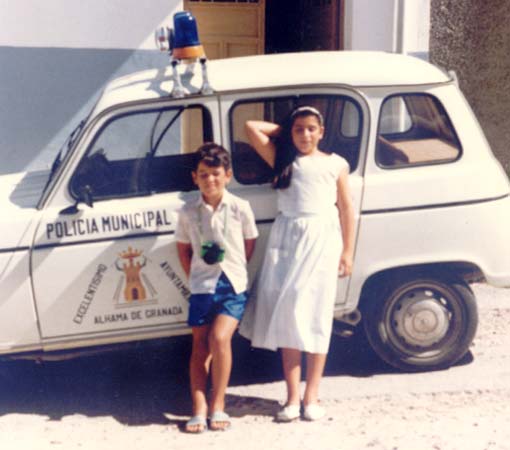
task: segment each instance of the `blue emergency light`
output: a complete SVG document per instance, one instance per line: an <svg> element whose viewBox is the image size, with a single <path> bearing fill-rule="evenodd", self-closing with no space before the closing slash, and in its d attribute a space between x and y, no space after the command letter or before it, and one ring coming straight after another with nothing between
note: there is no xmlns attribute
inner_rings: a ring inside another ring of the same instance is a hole
<svg viewBox="0 0 510 450"><path fill-rule="evenodd" d="M162 28L156 32L156 42L160 50L165 51L169 51L172 55L174 59L196 59L206 56L199 39L196 20L190 12L186 11L182 11L175 14L173 18L174 25L174 29Z"/></svg>
<svg viewBox="0 0 510 450"><path fill-rule="evenodd" d="M173 74L174 84L171 94L172 97L181 98L188 94L189 90L184 87L177 67L181 62L185 62L191 70L186 71L187 76L193 75L193 68L196 62L200 62L202 70L202 85L199 92L204 95L209 95L214 92L208 81L207 68L207 59L203 48L199 40L196 20L191 13L187 11L175 13L173 20L174 24L174 29L165 27L158 29L155 34L156 44L161 51L169 52L171 59L171 65Z"/></svg>
<svg viewBox="0 0 510 450"><path fill-rule="evenodd" d="M204 55L204 51L199 39L196 21L192 14L186 11L185 11L174 14L174 33L175 39L173 52L174 57L182 59L193 58L198 58Z"/></svg>

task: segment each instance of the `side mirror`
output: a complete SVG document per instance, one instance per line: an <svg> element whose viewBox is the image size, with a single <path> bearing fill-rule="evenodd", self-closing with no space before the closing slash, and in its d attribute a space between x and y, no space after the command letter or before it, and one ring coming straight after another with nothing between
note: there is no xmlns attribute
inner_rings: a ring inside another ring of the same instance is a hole
<svg viewBox="0 0 510 450"><path fill-rule="evenodd" d="M85 203L88 207L93 207L93 199L92 190L89 184L79 187L78 194L79 194L78 198L74 204L61 210L60 213L62 215L73 215L79 212L78 204Z"/></svg>
<svg viewBox="0 0 510 450"><path fill-rule="evenodd" d="M79 193L79 199L83 201L87 206L92 207L93 207L93 198L91 185L86 185L80 188Z"/></svg>

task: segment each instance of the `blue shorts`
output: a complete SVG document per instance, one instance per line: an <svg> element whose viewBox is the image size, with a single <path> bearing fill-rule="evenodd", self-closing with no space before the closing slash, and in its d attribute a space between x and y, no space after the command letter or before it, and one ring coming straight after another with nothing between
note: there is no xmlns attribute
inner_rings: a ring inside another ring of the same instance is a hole
<svg viewBox="0 0 510 450"><path fill-rule="evenodd" d="M247 291L236 294L230 282L223 272L219 279L214 293L196 294L192 294L189 299L190 304L189 307L188 326L197 326L208 325L212 323L217 315L222 314L230 316L240 321L244 313L247 299Z"/></svg>

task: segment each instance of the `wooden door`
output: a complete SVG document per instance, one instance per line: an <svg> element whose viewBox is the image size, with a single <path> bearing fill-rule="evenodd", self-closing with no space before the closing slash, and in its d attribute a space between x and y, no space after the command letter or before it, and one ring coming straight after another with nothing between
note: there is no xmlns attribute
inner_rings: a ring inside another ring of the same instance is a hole
<svg viewBox="0 0 510 450"><path fill-rule="evenodd" d="M192 12L196 19L199 27L199 37L209 59L215 59L260 54L264 53L264 36L265 0L240 0L222 1L184 0L184 9Z"/></svg>

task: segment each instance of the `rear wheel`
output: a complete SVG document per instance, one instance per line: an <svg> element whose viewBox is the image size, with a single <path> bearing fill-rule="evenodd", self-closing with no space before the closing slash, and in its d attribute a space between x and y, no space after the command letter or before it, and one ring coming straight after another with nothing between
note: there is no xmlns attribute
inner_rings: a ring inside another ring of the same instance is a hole
<svg viewBox="0 0 510 450"><path fill-rule="evenodd" d="M381 358L394 367L405 370L426 370L444 368L452 365L466 354L475 335L478 321L476 301L470 288L463 281L445 278L425 277L408 277L392 282L384 289L374 291L382 293L381 297L367 299L364 325L370 344Z"/></svg>

